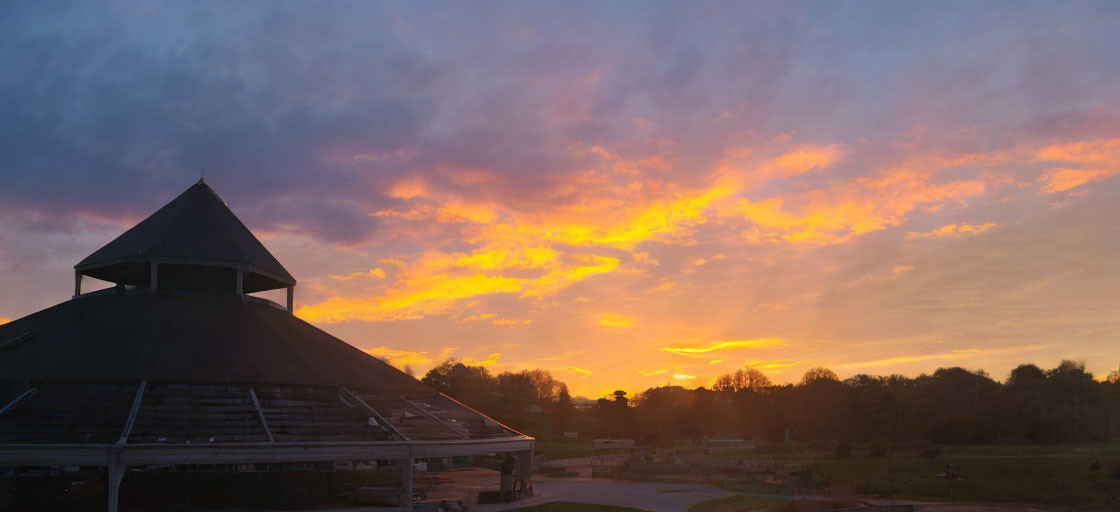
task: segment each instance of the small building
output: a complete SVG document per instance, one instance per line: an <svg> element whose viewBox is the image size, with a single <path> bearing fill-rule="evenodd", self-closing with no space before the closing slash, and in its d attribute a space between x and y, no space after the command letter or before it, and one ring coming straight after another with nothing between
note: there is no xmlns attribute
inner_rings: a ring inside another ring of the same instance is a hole
<svg viewBox="0 0 1120 512"><path fill-rule="evenodd" d="M529 485L534 441L292 315L296 281L211 189L200 180L165 206L77 264L72 299L0 326L0 467L101 467L109 512L118 510L120 483L138 472L174 469L168 479L201 467L253 472L312 466L323 469L387 466L398 468L402 504L411 507L413 463L419 459L505 453L515 462L512 472ZM87 276L115 284L110 288L83 294L82 281ZM280 305L249 293L286 289L286 304Z"/></svg>

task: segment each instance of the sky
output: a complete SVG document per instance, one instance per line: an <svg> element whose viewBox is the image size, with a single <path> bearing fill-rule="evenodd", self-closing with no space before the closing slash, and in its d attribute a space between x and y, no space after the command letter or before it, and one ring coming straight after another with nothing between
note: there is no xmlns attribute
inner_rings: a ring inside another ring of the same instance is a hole
<svg viewBox="0 0 1120 512"><path fill-rule="evenodd" d="M389 2L3 2L0 14L0 323L69 299L73 265L193 184L201 174L297 279L296 315L364 350L421 374L450 356L498 371L543 368L589 398L661 385L710 386L715 376L750 365L779 382L796 382L808 367L827 366L843 377L859 373L916 375L949 366L983 369L999 380L1021 362L1053 367L1063 358L1083 360L1099 377L1120 366L1120 57L1119 2Z"/></svg>

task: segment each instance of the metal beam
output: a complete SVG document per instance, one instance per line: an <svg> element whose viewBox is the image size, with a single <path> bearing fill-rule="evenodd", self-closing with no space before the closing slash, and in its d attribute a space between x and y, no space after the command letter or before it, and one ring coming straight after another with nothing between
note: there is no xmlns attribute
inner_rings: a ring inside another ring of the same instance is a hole
<svg viewBox="0 0 1120 512"><path fill-rule="evenodd" d="M416 459L475 455L530 450L533 444L533 438L505 438L499 439L420 441L340 442L269 443L265 442L243 443L210 443L176 444L148 443L119 446L108 444L63 444L45 445L23 444L0 444L0 463L7 465L82 465L107 467L114 462L127 466L158 464L224 464L327 461L336 460L396 460L410 458Z"/></svg>
<svg viewBox="0 0 1120 512"><path fill-rule="evenodd" d="M410 439L393 426L389 421L374 408L364 401L355 393L345 387L340 387L346 395L355 401L371 414L389 430L403 440L408 441Z"/></svg>
<svg viewBox="0 0 1120 512"><path fill-rule="evenodd" d="M127 467L122 465L119 463L112 463L108 465L108 489L107 508L108 512L118 512L119 502L119 491L120 485L127 470Z"/></svg>
<svg viewBox="0 0 1120 512"><path fill-rule="evenodd" d="M20 395L5 405L4 407L0 408L0 414L7 410L26 397L33 396L37 389L38 388L31 388Z"/></svg>
<svg viewBox="0 0 1120 512"><path fill-rule="evenodd" d="M136 393L130 412L120 438L116 444L119 445L125 445L133 427L141 402L146 386L146 380L141 382Z"/></svg>
<svg viewBox="0 0 1120 512"><path fill-rule="evenodd" d="M489 421L502 428L508 431L521 436L532 439L531 437L494 420L489 417L443 393L440 391L439 395L478 415L482 417L485 422Z"/></svg>
<svg viewBox="0 0 1120 512"><path fill-rule="evenodd" d="M465 439L470 437L467 433L455 428L451 425L436 416L420 405L406 398L402 395L398 395L402 400L411 405L422 413L433 419L453 432L457 435Z"/></svg>
<svg viewBox="0 0 1120 512"><path fill-rule="evenodd" d="M255 409L258 415L258 417L266 433L270 443L274 443L275 441L268 424L257 396L254 389L250 388L249 392Z"/></svg>

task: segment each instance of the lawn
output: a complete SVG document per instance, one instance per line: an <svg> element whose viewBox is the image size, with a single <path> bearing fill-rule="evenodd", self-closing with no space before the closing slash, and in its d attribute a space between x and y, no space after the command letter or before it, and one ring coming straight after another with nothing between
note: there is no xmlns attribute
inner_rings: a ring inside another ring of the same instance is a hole
<svg viewBox="0 0 1120 512"><path fill-rule="evenodd" d="M595 454L593 447L590 443L578 443L564 442L542 441L538 440L535 445L535 452L543 455L549 460L589 457Z"/></svg>
<svg viewBox="0 0 1120 512"><path fill-rule="evenodd" d="M959 449L956 454L946 454L931 460L917 458L904 460L878 459L836 459L815 461L812 466L817 477L830 476L853 479L860 484L861 491L884 496L928 498L937 501L957 501L1014 504L1101 506L1112 503L1120 493L1120 480L1111 478L1110 469L1120 463L1115 457L1101 457L1101 471L1090 471L1091 458L1087 455L1038 454L1032 455L985 455ZM955 481L937 478L936 474L944 472L949 461L955 463L960 479Z"/></svg>
<svg viewBox="0 0 1120 512"><path fill-rule="evenodd" d="M705 501L693 505L688 508L688 512L741 512L760 509L767 507L784 510L788 504L785 500L744 495L737 495Z"/></svg>
<svg viewBox="0 0 1120 512"><path fill-rule="evenodd" d="M623 507L578 503L562 502L555 502L517 509L512 512L649 512L642 509Z"/></svg>
<svg viewBox="0 0 1120 512"><path fill-rule="evenodd" d="M857 452L850 458L837 458L834 453L816 452L794 452L775 457L759 457L809 462L816 480L828 478L854 480L861 494L934 501L958 501L980 503L1105 508L1112 506L1120 501L1120 479L1113 478L1113 470L1120 467L1120 443L1091 445L1018 445L942 446L943 453L934 459L915 457L868 457L865 452ZM954 481L938 478L937 474L945 472L947 463L954 463L961 479ZM1100 470L1090 470L1094 457L1100 461Z"/></svg>

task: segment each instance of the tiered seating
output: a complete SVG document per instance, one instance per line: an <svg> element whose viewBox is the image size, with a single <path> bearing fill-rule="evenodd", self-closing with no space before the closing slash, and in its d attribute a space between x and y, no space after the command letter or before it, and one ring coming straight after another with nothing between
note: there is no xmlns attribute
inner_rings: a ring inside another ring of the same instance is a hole
<svg viewBox="0 0 1120 512"><path fill-rule="evenodd" d="M379 413L398 431L410 440L455 439L461 439L467 432L460 427L458 428L453 424L446 425L426 414L394 392L369 390L355 390L355 394Z"/></svg>
<svg viewBox="0 0 1120 512"><path fill-rule="evenodd" d="M469 438L490 438L507 436L511 433L498 424L442 395L422 393L401 394L402 398L438 418L443 422L455 428L462 428Z"/></svg>
<svg viewBox="0 0 1120 512"><path fill-rule="evenodd" d="M365 441L392 440L393 436L375 420L371 421L369 412L357 404L346 404L340 396L340 389L331 387L269 386L255 388L266 420L276 442L345 441Z"/></svg>
<svg viewBox="0 0 1120 512"><path fill-rule="evenodd" d="M162 383L149 382L142 397L141 405L128 440L129 443L147 443L268 442L268 437L252 402L248 387L238 386Z"/></svg>
<svg viewBox="0 0 1120 512"><path fill-rule="evenodd" d="M36 389L35 394L20 401L0 415L0 443L114 443L120 438L129 414L139 384L63 383L31 383Z"/></svg>

